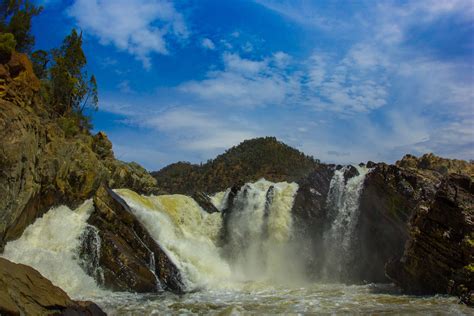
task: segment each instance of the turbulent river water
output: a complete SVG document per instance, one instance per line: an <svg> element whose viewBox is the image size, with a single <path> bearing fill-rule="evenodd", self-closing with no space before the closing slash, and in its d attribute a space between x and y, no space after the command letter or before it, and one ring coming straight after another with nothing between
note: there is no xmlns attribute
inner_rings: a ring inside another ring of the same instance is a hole
<svg viewBox="0 0 474 316"><path fill-rule="evenodd" d="M75 211L63 206L52 209L27 228L20 239L8 243L2 256L14 261L32 266L74 298L93 300L111 315L215 314L220 315L259 314L335 313L386 314L469 314L471 310L457 303L457 298L440 296L422 297L400 295L395 287L381 284L345 285L339 282L351 254L352 230L357 220L358 198L367 169L358 167L359 175L344 182L344 170L335 171L327 201L332 218L332 225L324 236L326 259L324 268L325 281L311 283L305 273L292 241L295 228L291 212L298 185L294 183L273 183L263 179L243 186L233 200L232 211L224 220L220 213L207 214L192 198L182 195L142 196L125 189L116 191L127 203L133 212L180 270L188 293L181 295L168 293L152 294L114 293L100 288L92 277L86 274L82 267L88 264L79 258L78 250L85 231L92 229L86 222L93 208L92 201L87 201ZM211 196L212 203L221 211L228 207L229 190ZM225 232L224 242L222 236L223 228Z"/></svg>

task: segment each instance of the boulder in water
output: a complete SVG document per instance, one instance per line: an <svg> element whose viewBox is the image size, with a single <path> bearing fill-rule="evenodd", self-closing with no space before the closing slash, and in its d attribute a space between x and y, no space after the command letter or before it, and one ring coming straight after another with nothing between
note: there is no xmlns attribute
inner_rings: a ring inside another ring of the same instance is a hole
<svg viewBox="0 0 474 316"><path fill-rule="evenodd" d="M132 213L124 200L107 187L101 185L94 197L94 205L95 209L89 218L88 223L96 227L101 241L100 244L99 263L103 273L103 281L105 286L114 290L142 292L155 292L165 290L180 293L184 291L184 286L178 269L161 248L153 239L145 228ZM91 245L83 245L88 249ZM91 271L87 271L92 275Z"/></svg>
<svg viewBox="0 0 474 316"><path fill-rule="evenodd" d="M3 258L0 258L0 315L49 315L53 314L70 315L107 315L96 304L86 301L82 302L74 301L62 290L52 284L49 280L45 278L36 270L28 266L11 262Z"/></svg>

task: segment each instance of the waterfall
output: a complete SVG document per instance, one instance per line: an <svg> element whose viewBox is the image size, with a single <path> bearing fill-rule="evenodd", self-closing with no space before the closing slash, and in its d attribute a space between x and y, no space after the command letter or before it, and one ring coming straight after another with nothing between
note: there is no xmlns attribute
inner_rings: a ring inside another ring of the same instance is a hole
<svg viewBox="0 0 474 316"><path fill-rule="evenodd" d="M253 183L248 183L241 188L233 202L233 207L227 220L229 228L227 242L222 246L221 236L223 224L222 213L207 214L191 197L180 195L142 196L130 190L122 189L116 191L127 203L133 212L180 270L188 289L203 288L216 288L238 286L238 282L253 280L273 280L287 277L292 267L296 267L295 255L290 255L289 243L292 235L292 222L291 211L294 197L298 188L295 183L273 183L263 179ZM211 195L211 200L218 210L227 209L229 190Z"/></svg>
<svg viewBox="0 0 474 316"><path fill-rule="evenodd" d="M226 223L226 242L224 246L225 254L232 263L237 277L244 280L260 280L283 281L290 279L294 279L296 271L301 271L293 252L294 248L290 244L293 231L293 224L291 212L295 195L299 186L295 183L273 183L262 179L254 183L245 184L236 195Z"/></svg>
<svg viewBox="0 0 474 316"><path fill-rule="evenodd" d="M85 231L91 228L86 222L93 208L92 200L88 200L74 211L65 206L61 206L50 210L31 225L27 227L19 239L7 243L2 257L17 263L25 264L33 267L57 286L63 289L73 298L90 297L104 294L104 290L100 290L92 276L87 275L81 266L81 260L79 256L81 240Z"/></svg>
<svg viewBox="0 0 474 316"><path fill-rule="evenodd" d="M322 269L323 278L327 280L342 281L348 277L348 267L354 259L353 246L357 239L355 232L359 214L359 198L368 169L364 167L355 166L359 174L347 180L345 178L345 173L353 166L347 166L335 171L330 183L330 187L326 203L328 212L327 216L330 221L330 227L324 232L323 239L323 246L325 259Z"/></svg>
<svg viewBox="0 0 474 316"><path fill-rule="evenodd" d="M207 214L191 197L180 195L142 196L130 190L121 189L116 191L127 203L134 214L145 227L179 269L183 277L185 284L189 290L205 287L214 287L231 277L230 266L220 255L217 243L222 222L220 213Z"/></svg>
<svg viewBox="0 0 474 316"><path fill-rule="evenodd" d="M180 271L187 290L204 288L215 289L242 287L246 281L259 281L272 283L293 278L293 272L299 269L298 256L291 245L293 233L292 207L298 185L294 183L273 183L263 179L253 183L248 183L240 189L232 202L232 209L228 210L230 190L216 194L211 199L218 209L227 211L228 216L226 220L230 228L226 244L222 242L223 213L219 212L210 214L205 211L190 197L182 195L143 196L126 189L115 190L128 204L132 212L149 232ZM99 288L94 278L101 284L103 280L103 272L100 266L101 240L96 228L86 223L93 209L93 202L89 199L75 211L63 206L51 209L27 228L19 239L7 243L2 256L12 261L32 266L56 285L62 288L73 298L88 298L106 295L110 293ZM155 261L155 254L150 250L149 257L150 270L154 273Z"/></svg>

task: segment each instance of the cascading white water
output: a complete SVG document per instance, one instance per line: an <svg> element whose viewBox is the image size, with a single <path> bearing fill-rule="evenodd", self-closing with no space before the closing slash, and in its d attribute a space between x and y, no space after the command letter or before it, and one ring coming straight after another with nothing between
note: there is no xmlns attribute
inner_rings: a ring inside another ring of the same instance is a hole
<svg viewBox="0 0 474 316"><path fill-rule="evenodd" d="M220 192L213 194L215 195L210 196L211 203L221 212L228 207L228 200L231 190L230 188L225 191Z"/></svg>
<svg viewBox="0 0 474 316"><path fill-rule="evenodd" d="M240 191L235 199L232 214L228 220L231 229L226 249L240 255L231 259L225 255L220 243L223 223L221 212L210 214L204 211L192 198L182 195L142 196L128 189L115 190L127 203L136 217L146 228L181 272L185 284L188 290L200 288L241 288L243 281L275 281L289 276L292 268L296 266L295 254L291 254L289 244L292 234L292 222L291 211L294 197L298 188L295 183L273 183L263 179L253 183L248 183ZM99 281L104 278L99 264L100 254L100 239L96 228L86 223L93 209L93 202L89 200L75 210L62 206L50 210L26 229L20 238L7 244L2 256L12 261L32 266L55 284L63 289L73 298L88 298L107 295L96 283L92 275ZM227 208L230 189L214 196L212 200L219 210ZM154 267L155 254L150 252L150 267Z"/></svg>
<svg viewBox="0 0 474 316"><path fill-rule="evenodd" d="M352 247L356 238L354 234L358 219L359 213L359 199L364 183L365 177L369 170L365 167L355 166L359 174L345 181L344 173L352 166L347 166L335 171L330 183L330 187L327 198L328 219L332 219L329 229L325 232L323 237L325 261L322 270L323 278L331 280L340 281L344 276L345 270L353 258L353 254Z"/></svg>
<svg viewBox="0 0 474 316"><path fill-rule="evenodd" d="M210 288L231 287L238 286L239 281L245 280L266 279L288 275L290 268L289 257L294 267L295 260L289 256L287 245L292 233L291 209L298 186L294 183L273 183L262 179L255 183L249 183L240 191L235 200L232 215L229 219L229 225L233 229L228 233L229 237L226 249L243 255L230 258L222 254L223 250L219 247L220 235L223 223L221 213L207 214L192 198L182 195L166 195L145 197L124 189L115 191L127 202L133 212L180 270L188 289L205 287ZM229 190L214 195L211 200L218 209L222 210L227 207ZM274 192L268 197L269 191Z"/></svg>
<svg viewBox="0 0 474 316"><path fill-rule="evenodd" d="M78 256L81 236L88 226L86 222L93 208L92 200L88 200L77 209L73 211L65 206L54 208L47 212L43 217L38 219L31 225L27 227L19 239L7 243L2 257L18 263L29 265L36 269L43 275L65 291L73 298L92 297L106 293L98 287L94 279L85 273L80 264L80 260Z"/></svg>
<svg viewBox="0 0 474 316"><path fill-rule="evenodd" d="M176 265L184 278L184 282L189 289L204 287L213 287L219 284L224 280L229 280L231 275L230 267L226 261L220 257L219 250L216 246L222 222L220 213L209 214L203 210L199 206L192 198L182 195L166 195L145 197L127 189L115 190L127 203L133 212Z"/></svg>
<svg viewBox="0 0 474 316"><path fill-rule="evenodd" d="M234 199L232 210L227 221L227 243L225 247L226 252L232 263L237 277L243 280L263 280L282 281L291 275L292 268L299 270L296 259L290 261L292 248L289 243L292 232L292 219L291 212L294 198L299 186L295 183L273 183L262 179L254 183L249 183L243 186Z"/></svg>

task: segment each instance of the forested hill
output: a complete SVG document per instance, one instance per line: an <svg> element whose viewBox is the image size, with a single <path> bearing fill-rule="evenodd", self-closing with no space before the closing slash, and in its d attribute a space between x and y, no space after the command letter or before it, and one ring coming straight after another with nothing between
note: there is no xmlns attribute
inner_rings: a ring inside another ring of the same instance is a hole
<svg viewBox="0 0 474 316"><path fill-rule="evenodd" d="M305 175L318 165L319 161L279 141L274 137L263 137L244 141L240 144L231 148L222 154L202 165L196 165L186 162L180 162L172 164L152 174L157 180L159 187L171 193L191 193L197 191L203 191L209 193L221 191L235 184L257 180L263 177L268 180L275 181L293 181Z"/></svg>

